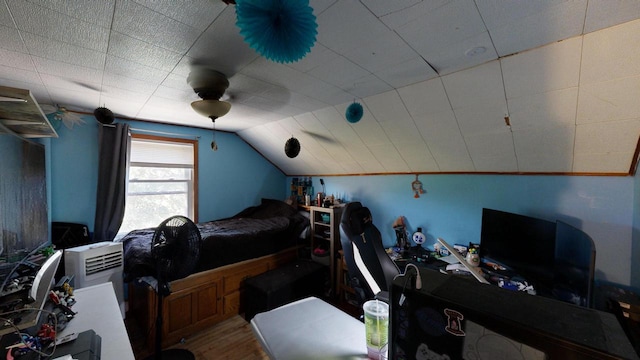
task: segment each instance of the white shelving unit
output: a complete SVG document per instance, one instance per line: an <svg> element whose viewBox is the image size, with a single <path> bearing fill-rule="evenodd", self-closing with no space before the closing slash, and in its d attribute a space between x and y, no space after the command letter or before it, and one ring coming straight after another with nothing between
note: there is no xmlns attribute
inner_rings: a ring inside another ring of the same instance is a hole
<svg viewBox="0 0 640 360"><path fill-rule="evenodd" d="M326 208L324 207L310 206L311 232L311 256L313 260L330 267L331 291L335 294L336 265L337 251L341 248L339 226L343 208L339 207ZM318 255L314 253L317 248L325 249L327 255Z"/></svg>

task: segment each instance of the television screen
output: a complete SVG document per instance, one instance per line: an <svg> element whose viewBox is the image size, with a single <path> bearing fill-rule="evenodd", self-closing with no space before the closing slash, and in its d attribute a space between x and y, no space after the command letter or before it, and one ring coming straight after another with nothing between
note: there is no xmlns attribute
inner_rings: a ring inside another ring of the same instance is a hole
<svg viewBox="0 0 640 360"><path fill-rule="evenodd" d="M485 208L482 213L482 225L481 230L480 253L481 258L490 260L506 266L529 282L536 286L536 290L545 291L552 285L554 274L555 240L556 224L553 222L517 214Z"/></svg>
<svg viewBox="0 0 640 360"><path fill-rule="evenodd" d="M555 298L583 306L592 306L594 274L595 268L596 251L594 243L590 236L581 230L573 226L561 221L557 221L556 226L555 274L555 285L553 291Z"/></svg>

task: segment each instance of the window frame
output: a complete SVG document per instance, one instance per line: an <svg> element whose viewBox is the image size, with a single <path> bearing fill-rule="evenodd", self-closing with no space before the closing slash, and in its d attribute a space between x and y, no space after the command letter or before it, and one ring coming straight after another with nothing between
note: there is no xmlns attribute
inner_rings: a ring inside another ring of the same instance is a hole
<svg viewBox="0 0 640 360"><path fill-rule="evenodd" d="M168 137L153 135L131 133L131 141L138 140L143 140L179 144L191 144L193 149L193 172L192 174L193 178L191 182L192 184L193 198L187 201L193 202L193 215L192 219L196 224L198 221L198 163L198 141L195 139L188 139ZM158 164L152 163L134 163L130 162L128 165L128 169L135 164L139 164L142 166L150 165L150 167ZM148 182L171 182L171 180L143 180L139 183ZM128 177L127 182L127 188L131 181ZM175 182L186 182L183 180L175 180ZM169 168L173 166L165 166ZM127 191L127 197L128 195L128 189Z"/></svg>

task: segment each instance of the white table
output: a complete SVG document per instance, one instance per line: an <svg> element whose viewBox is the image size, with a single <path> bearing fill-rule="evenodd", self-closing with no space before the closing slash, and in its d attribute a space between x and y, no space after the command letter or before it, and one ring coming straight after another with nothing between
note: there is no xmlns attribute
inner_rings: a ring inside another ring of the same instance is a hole
<svg viewBox="0 0 640 360"><path fill-rule="evenodd" d="M367 351L364 324L341 310L315 297L309 297L277 308L266 312L256 314L251 321L252 328L263 348L270 358L279 360L292 359L367 359Z"/></svg>
<svg viewBox="0 0 640 360"><path fill-rule="evenodd" d="M58 334L58 337L62 337L68 334L73 333L79 334L84 331L92 329L101 337L101 360L122 360L135 359L133 352L112 283L110 282L74 290L74 295L77 302L73 305L72 310L77 313L62 332Z"/></svg>

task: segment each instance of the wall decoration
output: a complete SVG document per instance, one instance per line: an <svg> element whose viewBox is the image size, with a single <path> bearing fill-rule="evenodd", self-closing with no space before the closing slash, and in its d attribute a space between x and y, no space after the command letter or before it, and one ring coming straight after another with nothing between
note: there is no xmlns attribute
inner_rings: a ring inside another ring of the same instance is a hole
<svg viewBox="0 0 640 360"><path fill-rule="evenodd" d="M266 58L275 62L284 63L296 62L307 55L316 42L317 28L316 18L307 0L236 0L236 24L240 29L240 33L251 48Z"/></svg>
<svg viewBox="0 0 640 360"><path fill-rule="evenodd" d="M363 115L363 107L360 103L354 102L347 108L345 116L348 122L352 123L356 123L360 121Z"/></svg>
<svg viewBox="0 0 640 360"><path fill-rule="evenodd" d="M418 176L416 173L416 179L411 184L412 190L414 193L414 198L419 198L420 196L420 194L424 194L426 192L423 188L423 187L422 183L418 180Z"/></svg>
<svg viewBox="0 0 640 360"><path fill-rule="evenodd" d="M301 148L300 144L298 140L292 136L285 144L285 154L290 158L295 158L299 153Z"/></svg>

